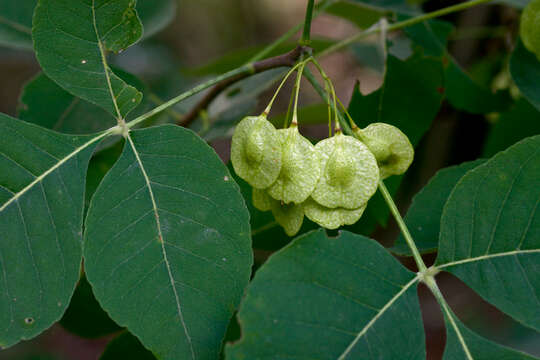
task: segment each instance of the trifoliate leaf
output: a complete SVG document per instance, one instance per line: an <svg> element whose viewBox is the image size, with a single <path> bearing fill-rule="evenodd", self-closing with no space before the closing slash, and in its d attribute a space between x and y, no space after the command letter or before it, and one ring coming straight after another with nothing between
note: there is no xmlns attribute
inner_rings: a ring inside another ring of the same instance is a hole
<svg viewBox="0 0 540 360"><path fill-rule="evenodd" d="M267 121L265 117L253 117L245 117L237 126L232 138L231 151L231 159L235 172L242 178L255 188L264 189L271 185L276 179L280 173L282 161L281 158L281 143L277 131L271 123Z"/></svg>
<svg viewBox="0 0 540 360"><path fill-rule="evenodd" d="M276 200L269 196L269 195L265 189L262 189L252 188L252 202L255 208L261 211L270 211L272 207L272 202Z"/></svg>
<svg viewBox="0 0 540 360"><path fill-rule="evenodd" d="M353 137L339 134L331 138L320 141L315 147L319 155L322 172L319 180L311 196L315 201L324 206L330 208L342 207L348 209L357 209L366 204L369 199L376 191L379 179L379 171L375 157L363 143Z"/></svg>
<svg viewBox="0 0 540 360"><path fill-rule="evenodd" d="M523 42L526 48L530 51L536 54L540 60L540 0L532 0L525 8L521 16L520 33Z"/></svg>
<svg viewBox="0 0 540 360"><path fill-rule="evenodd" d="M314 146L305 138L299 133L298 128L296 126L286 129L281 129L277 131L282 143L282 164L280 173L275 182L269 187L268 192L270 196L285 203L289 203L293 202L299 204L306 200L312 192L319 180L321 169L319 165L320 161Z"/></svg>
<svg viewBox="0 0 540 360"><path fill-rule="evenodd" d="M357 222L362 215L367 205L367 203L357 209L333 208L329 208L319 204L310 197L304 204L304 212L307 217L321 226L328 229L336 229L344 225L351 225Z"/></svg>
<svg viewBox="0 0 540 360"><path fill-rule="evenodd" d="M295 203L285 204L280 201L272 199L272 203L271 208L273 214L278 224L282 226L288 236L292 236L296 235L301 228L304 216L304 210L302 204L293 204Z"/></svg>
<svg viewBox="0 0 540 360"><path fill-rule="evenodd" d="M414 154L414 150L407 136L400 130L396 127L385 123L373 123L361 130L356 131L359 137L366 145L374 155L378 163L381 180L393 175L399 175L404 173L413 161Z"/></svg>

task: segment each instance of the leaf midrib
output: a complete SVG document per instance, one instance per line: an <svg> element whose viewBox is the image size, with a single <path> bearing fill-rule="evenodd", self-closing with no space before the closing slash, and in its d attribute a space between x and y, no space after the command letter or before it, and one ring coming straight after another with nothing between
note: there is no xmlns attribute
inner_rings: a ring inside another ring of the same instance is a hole
<svg viewBox="0 0 540 360"><path fill-rule="evenodd" d="M344 360L355 346L362 336L364 336L367 332L384 313L405 293L409 288L420 280L419 276L415 276L414 278L410 280L407 284L403 286L401 290L384 305L379 311L362 329L355 338L338 358L338 360Z"/></svg>
<svg viewBox="0 0 540 360"><path fill-rule="evenodd" d="M151 201L158 234L158 239L161 246L162 254L167 271L172 290L173 290L178 316L180 320L187 340L190 348L192 360L195 360L195 354L191 338L182 312L182 308L177 290L169 261L168 262L167 252L165 248L165 243L162 232L160 219L157 205L152 188L151 183L138 152L133 141L130 133L127 134L127 139L134 154L148 189Z"/></svg>
<svg viewBox="0 0 540 360"><path fill-rule="evenodd" d="M118 106L114 92L112 88L112 85L110 77L108 64L106 58L105 52L97 26L96 15L95 0L92 0L92 5L91 7L92 11L92 15L93 25L96 37L97 42L101 57L102 64L103 66L108 88L117 116L118 121L123 118Z"/></svg>
<svg viewBox="0 0 540 360"><path fill-rule="evenodd" d="M65 163L69 160L88 147L99 140L111 134L114 128L113 128L108 131L104 132L85 143L57 162L57 163L37 177L31 182L21 190L18 192L0 207L0 213L4 210L12 203L17 200L29 190L34 186L42 181L46 177L56 170Z"/></svg>
<svg viewBox="0 0 540 360"><path fill-rule="evenodd" d="M477 257L465 259L460 260L451 262L436 266L437 269L441 269L462 264L478 261L481 261L499 257L510 256L515 255L535 253L540 253L540 249L530 249L528 250L516 250L512 251L493 254L479 256Z"/></svg>

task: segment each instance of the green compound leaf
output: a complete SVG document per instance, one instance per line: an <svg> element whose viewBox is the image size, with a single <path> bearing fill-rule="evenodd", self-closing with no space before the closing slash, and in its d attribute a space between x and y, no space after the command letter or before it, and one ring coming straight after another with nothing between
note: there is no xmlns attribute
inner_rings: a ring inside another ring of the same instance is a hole
<svg viewBox="0 0 540 360"><path fill-rule="evenodd" d="M116 360L120 359L141 360L155 360L156 358L152 353L143 346L137 338L128 332L125 332L108 343L104 353L100 356L99 360Z"/></svg>
<svg viewBox="0 0 540 360"><path fill-rule="evenodd" d="M304 204L304 212L309 219L323 227L329 229L336 229L344 225L351 225L357 222L362 215L367 205L362 206L357 209L346 209L341 207L335 208L328 208L318 203L310 197Z"/></svg>
<svg viewBox="0 0 540 360"><path fill-rule="evenodd" d="M86 274L96 297L102 306L118 324L125 326L160 359L212 359L217 357L226 328L248 282L252 261L249 221L248 213L238 189L226 167L208 145L191 131L177 126L166 125L131 132L126 142L122 156L102 181L92 200L86 221L84 254Z"/></svg>
<svg viewBox="0 0 540 360"><path fill-rule="evenodd" d="M455 328L452 324L448 314L444 314L445 318L446 332L446 343L443 360L465 360L469 359L468 355L474 359L505 360L533 360L537 358L498 344L484 338L469 329L451 312L452 319L459 332L459 336Z"/></svg>
<svg viewBox="0 0 540 360"><path fill-rule="evenodd" d="M323 140L316 144L315 148L318 154L322 171L319 181L311 195L312 199L326 207L332 208L341 207L349 209L356 209L365 205L377 189L379 178L379 170L374 156L365 145L354 137L339 134L330 138Z"/></svg>
<svg viewBox="0 0 540 360"><path fill-rule="evenodd" d="M269 195L276 199L288 204L292 202L299 204L306 200L313 191L321 175L321 169L320 160L315 148L307 139L300 134L297 126L286 129L281 129L277 131L282 150L281 161L281 170L276 180L267 190Z"/></svg>
<svg viewBox="0 0 540 360"><path fill-rule="evenodd" d="M101 136L72 136L59 134L4 115L0 115L0 212L0 295L0 347L8 347L24 339L30 339L49 327L61 317L68 304L78 280L82 254L81 245L82 221L86 172L89 159Z"/></svg>
<svg viewBox="0 0 540 360"><path fill-rule="evenodd" d="M540 220L538 209L540 202L540 188L537 183L540 176L540 135L526 139L498 154L484 164L467 173L455 187L445 206L441 220L441 231L438 256L436 266L457 276L486 300L525 325L540 330L540 313L538 309L538 298L540 291Z"/></svg>
<svg viewBox="0 0 540 360"><path fill-rule="evenodd" d="M131 0L40 0L34 14L32 31L36 56L45 74L69 92L101 107L114 116L122 118L141 102L142 95L137 89L127 84L110 70L106 58L108 51L119 52L134 43L141 37L142 27L134 7L135 2Z"/></svg>
<svg viewBox="0 0 540 360"><path fill-rule="evenodd" d="M465 175L468 171L483 163L486 160L477 160L445 168L439 171L420 192L415 195L404 219L417 247L421 253L427 253L437 251L440 229L440 224L443 208L451 192L461 177ZM401 233L391 251L399 255L406 256L412 256L411 251Z"/></svg>
<svg viewBox="0 0 540 360"><path fill-rule="evenodd" d="M31 50L32 48L32 16L37 0L22 0L18 1L0 1L0 45Z"/></svg>
<svg viewBox="0 0 540 360"><path fill-rule="evenodd" d="M328 238L322 229L299 237L291 244L271 257L259 270L249 288L238 315L243 334L241 340L226 348L227 358L237 360L256 359L425 359L425 349L423 328L416 290L417 279L376 242L367 238L347 232L341 232L338 238Z"/></svg>
<svg viewBox="0 0 540 360"><path fill-rule="evenodd" d="M518 41L512 54L510 60L510 71L512 78L522 93L529 101L533 105L540 111L540 60L532 53L527 50L521 41Z"/></svg>
<svg viewBox="0 0 540 360"><path fill-rule="evenodd" d="M253 116L245 118L238 124L232 137L231 150L231 159L235 172L254 187L262 189L266 188L272 184L277 178L280 172L282 164L282 155L281 138L274 126L263 117Z"/></svg>

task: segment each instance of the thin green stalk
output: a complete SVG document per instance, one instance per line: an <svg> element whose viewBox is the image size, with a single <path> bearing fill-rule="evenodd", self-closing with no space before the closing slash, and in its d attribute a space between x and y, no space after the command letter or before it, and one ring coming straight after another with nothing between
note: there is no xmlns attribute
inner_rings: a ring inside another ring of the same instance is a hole
<svg viewBox="0 0 540 360"><path fill-rule="evenodd" d="M307 5L303 30L303 33L299 43L301 45L309 46L310 42L311 25L312 19L313 14L314 0L307 0Z"/></svg>
<svg viewBox="0 0 540 360"><path fill-rule="evenodd" d="M307 66L304 71L304 75L308 80L319 95L323 101L325 101L329 106L331 103L330 94L325 92L321 85L317 81ZM338 113L338 118L342 129L345 134L352 134L352 131L343 116L339 111Z"/></svg>
<svg viewBox="0 0 540 360"><path fill-rule="evenodd" d="M170 100L160 105L146 113L127 123L126 126L128 129L153 116L186 99L222 81L230 78L240 74L252 72L253 70L252 64L248 64L238 68L225 73L219 76L202 83L185 92Z"/></svg>
<svg viewBox="0 0 540 360"><path fill-rule="evenodd" d="M296 87L296 81L294 87L293 85L293 90L291 93L287 109L287 112L283 122L283 128L287 128L289 123L291 119L293 106L295 97Z"/></svg>
<svg viewBox="0 0 540 360"><path fill-rule="evenodd" d="M467 345L460 330L455 321L454 316L449 306L441 292L434 277L432 276L426 276L423 280L435 297L437 301L440 305L454 330L466 356L468 360L474 360Z"/></svg>
<svg viewBox="0 0 540 360"><path fill-rule="evenodd" d="M267 106L263 112L262 116L266 116L268 115L275 100L281 89L284 85L285 83L292 73L300 67L301 68L303 63L305 62L301 61L294 66L289 70L282 80L273 96Z"/></svg>
<svg viewBox="0 0 540 360"><path fill-rule="evenodd" d="M293 126L297 126L298 122L297 114L298 102L299 96L300 84L302 77L302 75L306 62L302 62L298 70L298 72L295 87L295 99L293 109L293 114L291 124Z"/></svg>
<svg viewBox="0 0 540 360"><path fill-rule="evenodd" d="M412 18L389 25L386 29L389 32L401 29L427 20L470 8L478 5L492 1L493 0L472 0L470 1L461 3L438 10ZM345 39L333 45L318 53L316 57L321 57L341 49L357 41L370 35L378 33L381 31L381 27L376 26Z"/></svg>
<svg viewBox="0 0 540 360"><path fill-rule="evenodd" d="M379 182L379 188L386 202L402 233L405 239L413 254L414 259L420 272L424 273L427 269L427 268L414 242L406 225L397 208L397 207L383 181L381 179Z"/></svg>

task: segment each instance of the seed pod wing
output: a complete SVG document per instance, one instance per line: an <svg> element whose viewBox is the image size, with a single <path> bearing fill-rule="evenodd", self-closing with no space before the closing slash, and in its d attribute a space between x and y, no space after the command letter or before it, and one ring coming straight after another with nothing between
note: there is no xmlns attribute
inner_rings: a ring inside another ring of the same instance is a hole
<svg viewBox="0 0 540 360"><path fill-rule="evenodd" d="M282 141L282 164L280 173L275 182L267 189L270 196L285 203L301 203L307 199L312 192L319 179L321 170L318 156L314 146L304 137L300 134L297 127L293 127L286 129L281 129L277 131Z"/></svg>
<svg viewBox="0 0 540 360"><path fill-rule="evenodd" d="M231 159L235 172L242 178L255 188L263 189L269 186L275 181L281 170L281 148L278 134L274 126L263 117L246 117L238 124L232 137L231 152Z"/></svg>
<svg viewBox="0 0 540 360"><path fill-rule="evenodd" d="M395 126L383 123L372 123L362 130L360 136L367 146L374 154L377 160L379 166L381 179L384 179L392 175L396 175L403 174L409 167L413 160L414 154L414 150L409 140L405 134Z"/></svg>
<svg viewBox="0 0 540 360"><path fill-rule="evenodd" d="M272 208L272 202L277 200L275 200L269 196L266 190L262 189L252 188L252 202L255 208L256 208L261 211L270 211Z"/></svg>
<svg viewBox="0 0 540 360"><path fill-rule="evenodd" d="M321 226L330 229L336 229L344 225L351 225L357 222L362 215L366 207L366 204L356 209L330 208L324 207L310 197L304 204L304 212L307 217Z"/></svg>
<svg viewBox="0 0 540 360"><path fill-rule="evenodd" d="M379 170L374 156L362 142L350 136L340 134L331 138L320 141L315 147L319 155L321 167L321 176L311 196L315 201L324 206L330 208L342 207L348 209L357 209L366 203L376 191L379 179Z"/></svg>
<svg viewBox="0 0 540 360"><path fill-rule="evenodd" d="M284 204L277 200L272 200L272 213L278 223L283 227L285 231L288 236L293 236L297 234L301 227L303 222L304 214L303 204Z"/></svg>

